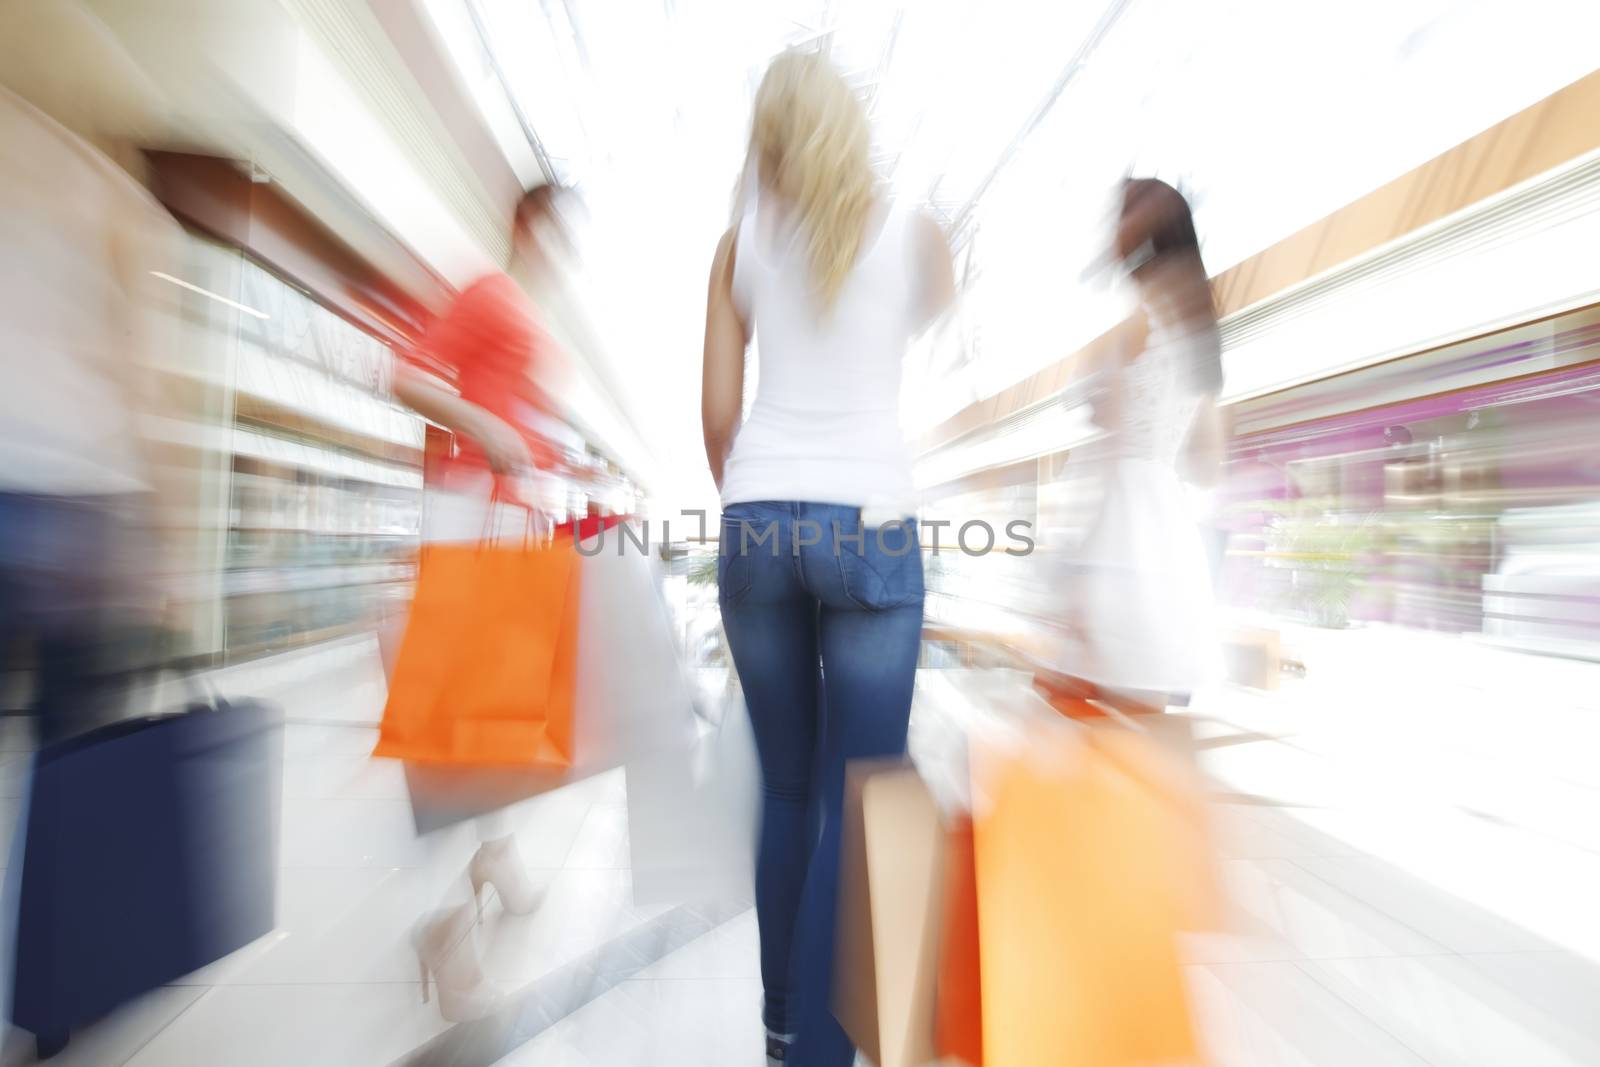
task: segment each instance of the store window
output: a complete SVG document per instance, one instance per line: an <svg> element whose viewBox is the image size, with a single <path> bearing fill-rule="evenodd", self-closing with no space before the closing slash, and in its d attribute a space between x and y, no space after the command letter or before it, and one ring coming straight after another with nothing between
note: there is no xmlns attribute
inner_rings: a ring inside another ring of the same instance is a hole
<svg viewBox="0 0 1600 1067"><path fill-rule="evenodd" d="M211 601L208 651L233 659L247 658L371 628L406 604L414 574L421 510L423 422L390 399L394 358L388 346L338 316L300 289L240 252L195 234L188 241L183 315L189 372L224 398L209 409L209 425L192 425L181 435L215 473L215 485L195 523L215 540L214 578L196 599Z"/></svg>

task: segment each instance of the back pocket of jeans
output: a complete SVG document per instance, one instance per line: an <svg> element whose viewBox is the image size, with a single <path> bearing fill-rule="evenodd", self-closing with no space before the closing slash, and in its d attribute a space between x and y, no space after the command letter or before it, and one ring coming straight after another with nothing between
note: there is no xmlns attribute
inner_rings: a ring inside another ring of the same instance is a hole
<svg viewBox="0 0 1600 1067"><path fill-rule="evenodd" d="M843 589L848 599L864 609L878 611L892 609L921 599L924 591L922 557L913 526L889 526L865 529L861 546L843 540L837 553Z"/></svg>

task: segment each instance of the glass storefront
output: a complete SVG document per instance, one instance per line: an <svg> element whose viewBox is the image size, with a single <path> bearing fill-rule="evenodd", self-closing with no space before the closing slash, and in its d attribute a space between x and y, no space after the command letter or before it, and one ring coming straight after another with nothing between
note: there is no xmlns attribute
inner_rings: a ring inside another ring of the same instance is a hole
<svg viewBox="0 0 1600 1067"><path fill-rule="evenodd" d="M1600 399L1600 316L1591 308L1265 398L1241 412L1246 420L1286 423L1243 434L1233 445L1219 518L1231 537L1223 588L1225 600L1327 628L1381 621L1421 629L1482 634L1491 639L1543 651L1592 656L1600 649L1600 575L1591 562L1600 539L1600 469L1590 429ZM1351 411L1348 396L1368 401Z"/></svg>
<svg viewBox="0 0 1600 1067"><path fill-rule="evenodd" d="M195 469L209 472L197 525L212 553L197 557L193 581L195 616L207 620L198 651L237 660L369 627L408 597L420 524L424 423L389 399L394 361L389 348L237 250L191 233L184 258L183 339L172 369L217 398L178 421L168 437L189 451Z"/></svg>

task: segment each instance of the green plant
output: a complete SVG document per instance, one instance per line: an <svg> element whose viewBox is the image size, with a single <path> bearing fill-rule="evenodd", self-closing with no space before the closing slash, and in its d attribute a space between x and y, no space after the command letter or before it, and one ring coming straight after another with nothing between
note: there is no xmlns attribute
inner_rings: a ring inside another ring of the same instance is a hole
<svg viewBox="0 0 1600 1067"><path fill-rule="evenodd" d="M1351 600L1364 581L1372 559L1380 552L1389 535L1382 511L1372 510L1362 513L1334 510L1335 501L1312 498L1258 501L1243 506L1245 510L1270 515L1264 530L1263 565L1288 572L1278 607L1315 625L1330 628L1342 628L1349 624Z"/></svg>
<svg viewBox="0 0 1600 1067"><path fill-rule="evenodd" d="M690 585L706 587L715 586L717 582L717 567L718 557L714 554L710 554L703 557L692 559L686 571L686 576Z"/></svg>

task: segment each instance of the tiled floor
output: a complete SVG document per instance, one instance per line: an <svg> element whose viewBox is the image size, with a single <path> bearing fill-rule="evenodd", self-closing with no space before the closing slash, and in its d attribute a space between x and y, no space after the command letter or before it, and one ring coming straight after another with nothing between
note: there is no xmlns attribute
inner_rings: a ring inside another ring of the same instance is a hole
<svg viewBox="0 0 1600 1067"><path fill-rule="evenodd" d="M1560 695L1597 692L1594 675L1561 663L1562 689L1544 693L1527 719L1495 714L1496 694L1514 690L1473 651L1468 668L1422 660L1423 654L1449 659L1451 646L1361 649L1349 641L1308 656L1307 681L1275 694L1214 693L1191 710L1197 756L1213 782L1224 878L1235 915L1229 932L1193 936L1186 944L1194 1002L1218 1067L1581 1067L1600 1063L1600 819L1600 769L1569 751L1593 737L1596 712ZM755 919L744 905L634 908L630 895L625 797L619 775L602 776L529 803L519 837L526 864L547 895L535 914L512 918L491 904L481 934L491 975L515 993L506 1011L484 1022L450 1027L423 1001L405 934L423 903L442 894L475 845L465 829L426 849L416 841L399 768L367 758L383 686L369 647L356 643L232 671L218 681L224 691L272 696L288 707L278 931L77 1035L58 1063L103 1067L381 1067L391 1064L756 1067L761 1061ZM18 807L28 745L15 720L0 721L0 846ZM3 1063L29 1063L31 1043L12 1033ZM1383 680L1385 656L1406 664L1401 681Z"/></svg>

